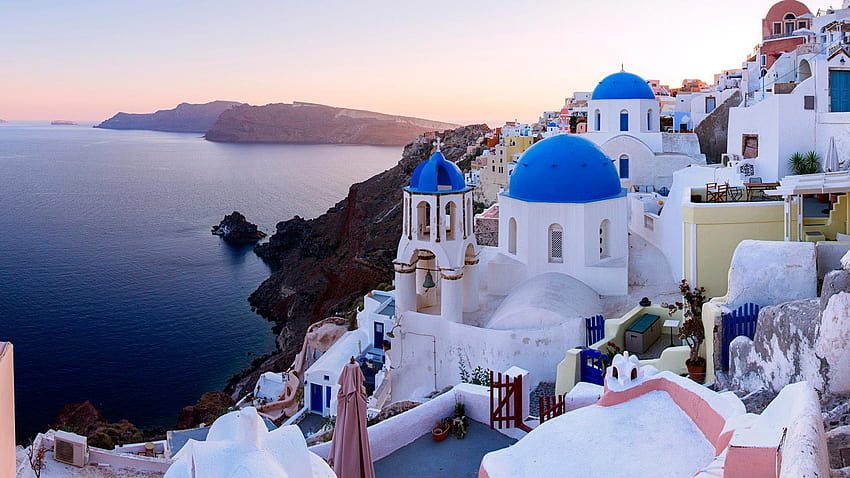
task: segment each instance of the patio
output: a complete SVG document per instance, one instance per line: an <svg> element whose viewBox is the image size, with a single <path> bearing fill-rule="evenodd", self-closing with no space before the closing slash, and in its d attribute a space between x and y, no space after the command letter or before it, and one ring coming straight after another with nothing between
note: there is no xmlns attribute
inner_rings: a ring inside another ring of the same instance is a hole
<svg viewBox="0 0 850 478"><path fill-rule="evenodd" d="M390 478L404 476L414 476L420 478L438 477L443 478L477 477L481 460L486 453L512 445L517 441L494 430L490 430L488 426L470 419L467 436L462 441L451 435L442 442L435 442L429 432L408 445L399 449L375 463L375 478Z"/></svg>

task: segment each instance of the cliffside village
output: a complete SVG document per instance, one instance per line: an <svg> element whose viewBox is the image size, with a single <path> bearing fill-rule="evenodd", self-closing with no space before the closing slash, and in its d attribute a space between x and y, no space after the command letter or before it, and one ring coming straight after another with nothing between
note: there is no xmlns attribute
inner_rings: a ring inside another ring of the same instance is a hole
<svg viewBox="0 0 850 478"><path fill-rule="evenodd" d="M796 0L781 0L764 13L761 39L740 67L719 72L711 85L689 78L676 90L625 70L602 77L592 92L578 92L533 124L507 123L467 146L466 172L443 154L440 133L417 139L432 145L432 156L418 165L398 195L402 214L392 289L368 292L354 320L332 316L309 327L300 353L289 369L267 371L229 413L198 428L169 431L165 440L127 444L108 450L90 446L84 436L55 429L39 435L29 448L14 447L13 344L0 344L0 476L35 477L115 476L186 477L279 476L678 477L850 477L850 4L813 12ZM363 374L366 398L367 473L352 475L340 470L338 434L350 366ZM42 470L31 464L42 448Z"/></svg>

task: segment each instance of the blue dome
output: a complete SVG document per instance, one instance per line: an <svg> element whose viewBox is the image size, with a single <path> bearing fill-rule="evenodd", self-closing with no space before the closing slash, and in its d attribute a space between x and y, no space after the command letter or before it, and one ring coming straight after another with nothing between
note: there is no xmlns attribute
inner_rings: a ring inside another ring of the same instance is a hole
<svg viewBox="0 0 850 478"><path fill-rule="evenodd" d="M591 97L592 100L633 99L644 99L653 100L656 98L653 91L646 81L637 75L622 71L608 76L601 81L594 90Z"/></svg>
<svg viewBox="0 0 850 478"><path fill-rule="evenodd" d="M625 190L621 187L618 172L612 161L593 143L577 136L564 134L545 139L535 144L523 154L511 176L509 190L503 194L512 198L528 202L565 203L584 203L605 200L625 195Z"/></svg>
<svg viewBox="0 0 850 478"><path fill-rule="evenodd" d="M415 169L411 177L409 187L405 188L408 191L416 193L452 193L465 191L469 189L466 185L464 176L457 165L447 160L439 150L432 155L430 159L419 164Z"/></svg>

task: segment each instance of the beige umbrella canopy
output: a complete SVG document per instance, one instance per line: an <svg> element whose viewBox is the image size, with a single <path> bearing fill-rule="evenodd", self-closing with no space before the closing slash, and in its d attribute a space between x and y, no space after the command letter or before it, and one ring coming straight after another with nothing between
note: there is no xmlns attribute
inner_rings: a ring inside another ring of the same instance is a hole
<svg viewBox="0 0 850 478"><path fill-rule="evenodd" d="M366 419L366 402L367 396L363 383L365 379L361 370L352 358L351 363L345 365L338 382L340 386L337 399L337 416L329 455L336 475L340 478L374 478L374 470L368 438Z"/></svg>
<svg viewBox="0 0 850 478"><path fill-rule="evenodd" d="M835 143L835 138L833 135L830 139L829 147L823 168L824 172L835 172L840 170L838 155L837 149Z"/></svg>

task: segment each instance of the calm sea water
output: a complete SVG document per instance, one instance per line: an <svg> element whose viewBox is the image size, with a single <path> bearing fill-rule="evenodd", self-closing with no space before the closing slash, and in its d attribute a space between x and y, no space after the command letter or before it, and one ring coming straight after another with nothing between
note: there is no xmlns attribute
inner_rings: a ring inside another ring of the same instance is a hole
<svg viewBox="0 0 850 478"><path fill-rule="evenodd" d="M90 399L112 421L125 418L140 426L173 426L182 407L193 403L205 391L221 389L229 376L247 366L253 357L274 350L271 324L250 311L246 297L269 275L270 269L247 247L230 247L208 232L225 214L237 209L269 233L278 221L297 215L316 217L346 195L349 184L366 179L398 162L401 148L354 146L236 145L211 143L194 134L98 130L87 125L71 126L12 123L0 125L0 340L14 342L18 439L23 439L50 423L64 404Z"/></svg>

